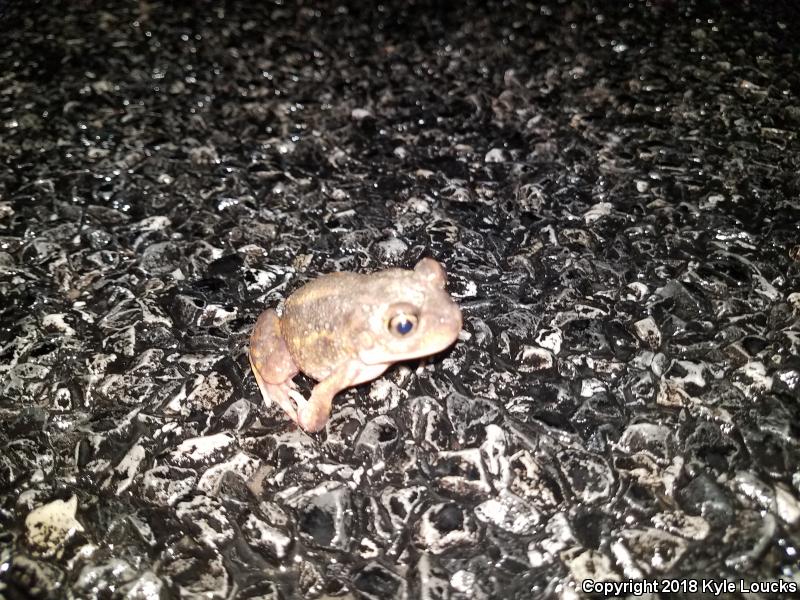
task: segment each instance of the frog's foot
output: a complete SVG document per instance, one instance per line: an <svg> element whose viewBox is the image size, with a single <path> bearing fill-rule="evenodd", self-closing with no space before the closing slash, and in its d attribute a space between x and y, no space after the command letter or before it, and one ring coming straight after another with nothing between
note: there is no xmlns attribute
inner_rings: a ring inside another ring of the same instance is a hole
<svg viewBox="0 0 800 600"><path fill-rule="evenodd" d="M330 416L331 402L332 398L326 401L321 401L312 393L311 399L307 401L301 397L302 402L297 402L298 416L297 422L301 428L310 433L318 432L324 428Z"/></svg>
<svg viewBox="0 0 800 600"><path fill-rule="evenodd" d="M315 428L309 428L309 424L318 422L319 418L315 416L310 419L306 415L310 414L308 409L309 401L297 390L297 386L292 379L280 384L265 384L266 397L280 406L290 418L304 430L314 432L322 428L324 421L320 425ZM327 413L324 418L327 420Z"/></svg>
<svg viewBox="0 0 800 600"><path fill-rule="evenodd" d="M305 431L313 433L323 429L329 417L333 392L324 390L324 386L316 386L312 392L310 399L306 399L298 389L295 383L291 379L279 384L274 384L258 381L265 402L273 402L279 405L293 421L299 425Z"/></svg>
<svg viewBox="0 0 800 600"><path fill-rule="evenodd" d="M281 384L275 384L265 383L261 389L263 397L267 400L276 403L294 422L298 422L298 412L296 407L300 406L296 397L299 396L302 400L302 395L296 391L293 382L290 380Z"/></svg>
<svg viewBox="0 0 800 600"><path fill-rule="evenodd" d="M295 420L300 427L307 432L312 433L321 431L326 425L330 415L334 395L344 387L341 383L341 375L337 373L333 376L321 381L312 390L308 400L293 387L288 393L295 403L297 416Z"/></svg>
<svg viewBox="0 0 800 600"><path fill-rule="evenodd" d="M294 403L296 408L296 423L304 430L311 433L317 432L324 428L329 416L330 408L330 400L326 403L320 403L316 398L316 394L312 391L311 399L306 399L292 384L292 389L288 390L288 395Z"/></svg>

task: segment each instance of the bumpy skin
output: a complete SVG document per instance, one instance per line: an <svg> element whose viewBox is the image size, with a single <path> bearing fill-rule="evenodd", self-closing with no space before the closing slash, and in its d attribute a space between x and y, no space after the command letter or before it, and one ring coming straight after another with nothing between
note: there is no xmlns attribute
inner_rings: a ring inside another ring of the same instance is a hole
<svg viewBox="0 0 800 600"><path fill-rule="evenodd" d="M421 259L413 270L391 269L372 274L336 273L322 276L300 288L287 299L282 316L270 309L260 315L250 339L250 362L264 400L277 402L292 419L308 432L321 431L329 418L333 397L342 389L371 380L381 375L392 363L430 355L445 349L455 341L462 326L461 311L445 290L445 274L440 264L431 258ZM319 381L308 400L296 391L292 378L300 371ZM409 321L414 326L406 332Z"/></svg>

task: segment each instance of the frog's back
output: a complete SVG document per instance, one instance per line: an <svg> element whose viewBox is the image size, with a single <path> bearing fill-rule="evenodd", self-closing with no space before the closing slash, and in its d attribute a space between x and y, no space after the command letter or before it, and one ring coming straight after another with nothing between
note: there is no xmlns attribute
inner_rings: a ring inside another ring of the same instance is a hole
<svg viewBox="0 0 800 600"><path fill-rule="evenodd" d="M324 275L304 285L287 299L281 319L282 334L292 357L302 372L318 380L327 376L331 370L354 355L350 333L353 327L353 313L358 309L360 292L366 275L344 272Z"/></svg>

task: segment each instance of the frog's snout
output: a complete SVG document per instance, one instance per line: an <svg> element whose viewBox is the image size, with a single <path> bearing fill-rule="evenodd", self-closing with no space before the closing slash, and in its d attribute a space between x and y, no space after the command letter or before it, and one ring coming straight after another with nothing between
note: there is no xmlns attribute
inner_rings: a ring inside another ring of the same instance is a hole
<svg viewBox="0 0 800 600"><path fill-rule="evenodd" d="M451 301L436 313L431 321L431 331L427 334L435 348L431 352L438 352L450 346L457 338L463 324L463 319L461 311L456 303Z"/></svg>

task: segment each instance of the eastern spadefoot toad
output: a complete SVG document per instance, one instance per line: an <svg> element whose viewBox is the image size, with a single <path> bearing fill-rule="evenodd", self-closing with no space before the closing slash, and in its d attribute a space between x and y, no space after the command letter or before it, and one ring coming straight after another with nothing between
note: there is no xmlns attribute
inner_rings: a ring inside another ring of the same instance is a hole
<svg viewBox="0 0 800 600"><path fill-rule="evenodd" d="M455 341L462 326L461 311L445 290L446 277L442 266L434 259L424 258L412 270L390 269L371 274L335 273L322 276L306 284L289 296L280 317L275 310L268 309L259 316L250 340L250 363L265 401L274 400L304 431L315 432L321 430L329 419L333 397L343 389L377 378L393 363L430 355L445 349ZM307 401L296 389L292 379L300 371L318 381Z"/></svg>

